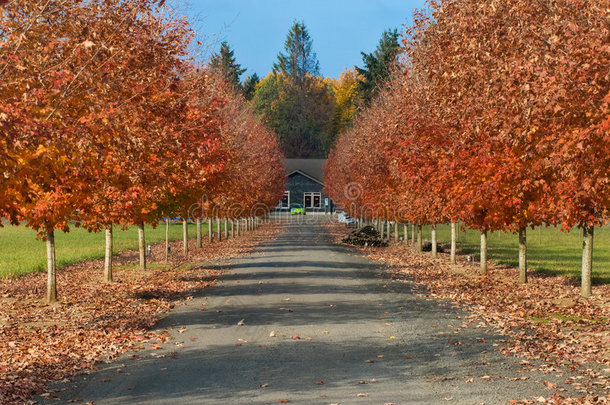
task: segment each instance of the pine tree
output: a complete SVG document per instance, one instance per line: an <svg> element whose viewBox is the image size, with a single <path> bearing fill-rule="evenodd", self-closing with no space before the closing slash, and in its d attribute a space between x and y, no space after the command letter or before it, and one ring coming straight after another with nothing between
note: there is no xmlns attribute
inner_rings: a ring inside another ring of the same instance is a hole
<svg viewBox="0 0 610 405"><path fill-rule="evenodd" d="M273 72L283 74L292 79L294 83L301 86L304 85L307 75L316 76L320 76L319 62L316 54L313 50L313 42L305 25L303 22L295 22L289 32L285 42L285 48L286 54L280 52L278 55L278 62L274 64Z"/></svg>
<svg viewBox="0 0 610 405"><path fill-rule="evenodd" d="M256 73L247 76L244 80L242 86L245 99L249 101L254 97L256 90L257 85L260 83L260 77Z"/></svg>
<svg viewBox="0 0 610 405"><path fill-rule="evenodd" d="M400 52L399 35L396 29L384 31L375 52L368 54L362 52L364 67L356 67L357 71L362 77L359 83L359 90L362 100L365 105L375 96L380 86L387 80L396 61L397 56Z"/></svg>
<svg viewBox="0 0 610 405"><path fill-rule="evenodd" d="M241 88L240 77L247 69L242 69L240 64L238 64L234 55L234 50L231 49L228 43L225 41L221 43L220 52L213 54L210 60L210 65L212 69L222 75L222 77L237 88Z"/></svg>
<svg viewBox="0 0 610 405"><path fill-rule="evenodd" d="M274 129L278 135L283 152L287 157L304 158L325 157L334 137L332 130L332 118L334 111L334 102L330 87L320 76L319 62L313 48L313 42L304 22L294 22L286 38L283 52L279 53L271 75L261 85L254 101L255 109L263 115L266 123Z"/></svg>

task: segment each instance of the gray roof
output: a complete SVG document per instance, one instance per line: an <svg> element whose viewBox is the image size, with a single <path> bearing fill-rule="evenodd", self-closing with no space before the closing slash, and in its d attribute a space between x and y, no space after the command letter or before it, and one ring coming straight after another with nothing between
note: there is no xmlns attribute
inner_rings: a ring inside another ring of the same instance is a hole
<svg viewBox="0 0 610 405"><path fill-rule="evenodd" d="M286 174L289 175L296 171L300 171L316 179L320 182L323 182L323 169L327 159L285 159L285 164Z"/></svg>

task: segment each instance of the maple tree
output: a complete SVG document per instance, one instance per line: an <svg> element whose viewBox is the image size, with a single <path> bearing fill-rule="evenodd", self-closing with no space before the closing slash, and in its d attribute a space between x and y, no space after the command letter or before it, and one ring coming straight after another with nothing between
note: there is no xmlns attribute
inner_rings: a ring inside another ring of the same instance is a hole
<svg viewBox="0 0 610 405"><path fill-rule="evenodd" d="M16 1L0 6L2 25L0 48L0 97L3 101L0 113L3 150L0 165L3 176L0 210L14 222L20 221L37 230L48 246L48 303L56 300L54 233L56 229L68 232L72 223L94 231L107 230L105 280L112 281L112 225L138 225L141 267L146 268L144 223L156 226L163 217L178 215L188 222L191 207L204 195L224 183L231 193L248 193L253 200L260 196L267 203L276 198L282 182L281 155L275 143L267 141L274 136L257 121L247 124L252 130L246 144L236 149L234 138L223 131L236 118L223 112L228 93L220 88L205 68L197 67L187 56L193 33L185 19L176 17L163 1L143 0L128 2L117 0L83 2L68 0L37 5L27 1ZM251 188L225 183L232 173L248 169L252 171L251 178L260 181ZM261 153L272 153L271 165L262 169L250 159L261 159L260 155L249 157L250 150L261 141L270 146Z"/></svg>
<svg viewBox="0 0 610 405"><path fill-rule="evenodd" d="M544 225L578 226L584 229L582 296L591 295L591 251L593 227L607 222L609 165L608 96L609 91L607 1L506 1L429 1L430 11L416 13L403 38L404 53L398 69L367 110L341 138L330 156L326 177L330 196L344 206L356 203L361 215L364 205L374 203L382 205L381 211L395 210L399 203L405 218L420 225L462 221L465 226L481 231L481 270L487 272L486 237L489 230L520 232L520 280L526 283L526 227ZM343 189L352 182L360 185L363 198L353 201L345 196ZM453 239L451 256L455 259L455 243Z"/></svg>

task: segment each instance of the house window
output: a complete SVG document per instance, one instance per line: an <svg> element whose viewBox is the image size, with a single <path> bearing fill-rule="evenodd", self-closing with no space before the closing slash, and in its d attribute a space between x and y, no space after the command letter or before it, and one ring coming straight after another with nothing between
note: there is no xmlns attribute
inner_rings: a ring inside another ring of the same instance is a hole
<svg viewBox="0 0 610 405"><path fill-rule="evenodd" d="M289 208L290 206L290 191L286 191L284 194L282 199L280 203L280 208Z"/></svg>
<svg viewBox="0 0 610 405"><path fill-rule="evenodd" d="M319 192L306 192L308 193L304 193L304 204L305 208L321 208L321 193Z"/></svg>

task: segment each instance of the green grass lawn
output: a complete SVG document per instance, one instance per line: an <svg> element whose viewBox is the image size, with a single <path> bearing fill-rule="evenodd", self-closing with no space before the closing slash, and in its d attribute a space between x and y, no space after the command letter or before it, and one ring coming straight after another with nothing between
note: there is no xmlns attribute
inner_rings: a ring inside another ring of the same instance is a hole
<svg viewBox="0 0 610 405"><path fill-rule="evenodd" d="M5 223L0 229L0 278L12 275L16 276L33 272L46 270L46 243L36 239L36 232L24 226L13 226ZM105 232L91 233L83 229L72 227L70 232L66 233L59 231L55 235L57 265L61 267L89 259L103 258L105 247ZM137 227L131 227L124 231L119 228L114 228L114 253L138 248L138 234ZM165 240L165 224L161 224L155 229L147 225L145 231L146 243L153 243ZM182 223L170 224L169 240L180 240L182 236ZM196 225L189 224L189 237L196 238ZM207 224L202 224L203 232L207 236Z"/></svg>
<svg viewBox="0 0 610 405"><path fill-rule="evenodd" d="M582 230L574 229L567 233L551 227L547 228L543 227L534 229L528 228L527 242L528 246L528 265L531 269L548 274L566 274L574 278L580 278L582 247ZM596 228L594 237L593 270L594 283L610 283L610 226ZM518 266L518 236L514 234L499 232L488 233L488 257L495 262L512 266ZM458 235L458 246L464 253L471 254L479 258L480 232L468 229L464 231L460 231ZM450 243L450 225L438 225L437 230L438 243ZM423 230L424 240L430 240L430 227L426 226ZM402 226L400 230L402 235Z"/></svg>

